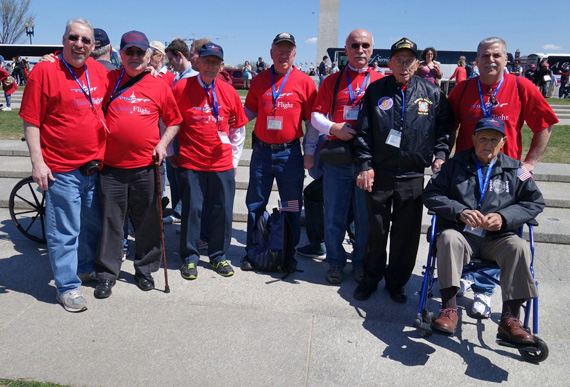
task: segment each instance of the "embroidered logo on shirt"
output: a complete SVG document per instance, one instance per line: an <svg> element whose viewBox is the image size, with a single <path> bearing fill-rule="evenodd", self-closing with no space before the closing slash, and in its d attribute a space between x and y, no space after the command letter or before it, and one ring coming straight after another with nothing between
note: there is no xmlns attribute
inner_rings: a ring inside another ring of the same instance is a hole
<svg viewBox="0 0 570 387"><path fill-rule="evenodd" d="M388 110L393 107L393 102L392 98L388 97L383 97L379 99L378 103L378 107L382 110Z"/></svg>
<svg viewBox="0 0 570 387"><path fill-rule="evenodd" d="M418 98L413 102L417 104L418 108L418 114L423 115L428 115L429 113L429 106L434 103L428 99L424 98Z"/></svg>
<svg viewBox="0 0 570 387"><path fill-rule="evenodd" d="M505 192L509 193L509 182L507 181L503 181L499 179L494 179L490 185L490 189L489 190L496 193L497 194L501 194Z"/></svg>
<svg viewBox="0 0 570 387"><path fill-rule="evenodd" d="M529 178L533 179L532 173L523 167L522 167L517 170L517 177L522 181L524 181L528 179Z"/></svg>

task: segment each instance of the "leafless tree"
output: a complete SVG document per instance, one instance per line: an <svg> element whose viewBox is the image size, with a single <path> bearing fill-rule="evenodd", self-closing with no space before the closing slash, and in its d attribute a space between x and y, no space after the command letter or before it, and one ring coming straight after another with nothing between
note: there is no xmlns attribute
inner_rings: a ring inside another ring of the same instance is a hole
<svg viewBox="0 0 570 387"><path fill-rule="evenodd" d="M1 25L0 38L0 44L9 44L21 42L24 38L25 29L24 22L33 23L34 15L29 10L30 0L0 0L0 21Z"/></svg>

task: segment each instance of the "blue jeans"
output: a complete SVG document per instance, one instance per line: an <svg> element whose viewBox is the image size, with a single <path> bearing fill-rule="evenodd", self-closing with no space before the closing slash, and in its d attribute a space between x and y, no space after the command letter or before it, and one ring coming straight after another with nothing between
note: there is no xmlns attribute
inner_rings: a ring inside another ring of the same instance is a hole
<svg viewBox="0 0 570 387"><path fill-rule="evenodd" d="M281 201L297 200L300 209L301 205L304 174L303 163L303 158L299 144L295 144L290 148L282 150L275 150L264 147L257 141L253 145L253 151L250 166L250 176L246 200L248 211L247 239L246 248L250 245L253 227L258 217L262 215L266 208L271 192L274 179L276 180ZM298 243L300 238L300 212L295 212L290 215L295 247Z"/></svg>
<svg viewBox="0 0 570 387"><path fill-rule="evenodd" d="M166 163L166 175L170 185L171 197L171 205L175 216L180 218L181 214L180 187L179 189L179 169L173 167L169 160L167 158Z"/></svg>
<svg viewBox="0 0 570 387"><path fill-rule="evenodd" d="M325 229L325 241L327 252L327 260L330 266L345 267L347 258L343 243L347 227L347 221L351 202L353 208L355 232L355 240L352 258L353 267L363 268L363 256L366 249L369 230L367 205L364 191L356 186L356 172L353 164L334 165L323 163L323 187Z"/></svg>
<svg viewBox="0 0 570 387"><path fill-rule="evenodd" d="M465 277L475 282L471 285L471 289L476 293L482 293L490 297L494 292L495 288L497 285L487 278L480 274L476 273L471 273ZM488 269L483 272L489 275L495 278L495 279L499 279L500 269Z"/></svg>
<svg viewBox="0 0 570 387"><path fill-rule="evenodd" d="M7 94L5 91L4 94L6 101L6 107L11 107L11 98L12 96Z"/></svg>
<svg viewBox="0 0 570 387"><path fill-rule="evenodd" d="M55 181L49 183L49 187L46 193L46 205L45 230L49 256L54 276L57 293L62 294L76 289L82 284L77 273L90 273L93 269L93 264L98 245L101 227L101 218L98 193L98 173L88 176L83 176L77 169L69 172L53 174Z"/></svg>

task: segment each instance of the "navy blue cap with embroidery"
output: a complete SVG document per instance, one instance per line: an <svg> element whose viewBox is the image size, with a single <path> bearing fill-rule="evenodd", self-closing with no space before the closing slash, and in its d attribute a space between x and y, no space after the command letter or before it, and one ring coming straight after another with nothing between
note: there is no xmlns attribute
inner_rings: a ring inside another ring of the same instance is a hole
<svg viewBox="0 0 570 387"><path fill-rule="evenodd" d="M121 39L120 48L121 52L122 51L130 47L137 47L145 51L150 47L148 39L145 34L139 31L133 31L135 30L124 33Z"/></svg>
<svg viewBox="0 0 570 387"><path fill-rule="evenodd" d="M478 121L475 127L474 132L475 133L479 131L486 130L494 130L500 132L504 137L505 133L505 126L503 121L501 120L486 117Z"/></svg>
<svg viewBox="0 0 570 387"><path fill-rule="evenodd" d="M214 43L205 43L200 49L199 53L199 57L214 56L216 56L223 60L223 51L222 47Z"/></svg>

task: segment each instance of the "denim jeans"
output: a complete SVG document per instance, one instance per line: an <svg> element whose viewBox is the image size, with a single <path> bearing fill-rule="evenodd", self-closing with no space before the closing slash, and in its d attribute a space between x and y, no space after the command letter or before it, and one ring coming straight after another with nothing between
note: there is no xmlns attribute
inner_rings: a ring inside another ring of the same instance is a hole
<svg viewBox="0 0 570 387"><path fill-rule="evenodd" d="M7 94L5 91L4 94L6 101L6 107L11 107L11 98L12 96Z"/></svg>
<svg viewBox="0 0 570 387"><path fill-rule="evenodd" d="M246 200L246 205L248 209L248 217L246 250L250 243L253 227L258 217L262 215L266 208L271 192L274 178L277 182L280 200L285 201L296 200L300 208L301 204L304 174L303 163L303 158L299 144L295 144L290 148L282 150L275 150L264 147L258 142L254 142L250 168L250 176ZM290 216L294 239L294 246L298 244L300 236L300 212L293 212Z"/></svg>
<svg viewBox="0 0 570 387"><path fill-rule="evenodd" d="M69 172L53 174L55 181L49 183L49 187L46 193L46 209L45 228L48 251L58 293L62 294L78 288L82 284L77 273L90 273L93 269L93 264L98 245L101 227L101 218L98 193L98 173L88 176L83 176L78 169Z"/></svg>
<svg viewBox="0 0 570 387"><path fill-rule="evenodd" d="M368 211L364 191L356 186L356 172L353 164L347 164L335 165L323 163L323 193L325 213L325 241L327 252L327 260L330 266L345 267L347 258L343 245L351 203L353 208L355 232L355 242L352 257L353 267L363 268L363 259L367 244L369 227L368 220Z"/></svg>
<svg viewBox="0 0 570 387"><path fill-rule="evenodd" d="M495 288L497 285L493 282L481 274L476 273L472 273L466 276L466 278L475 281L470 288L476 293L482 293L490 297L494 292ZM483 271L494 278L499 280L500 271L499 269L488 269Z"/></svg>
<svg viewBox="0 0 570 387"><path fill-rule="evenodd" d="M172 166L171 162L167 158L166 163L166 175L170 185L171 199L171 204L174 214L175 215L180 218L181 214L180 187L179 189L179 169Z"/></svg>

